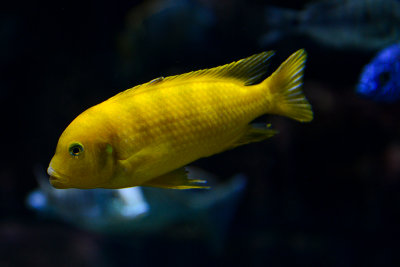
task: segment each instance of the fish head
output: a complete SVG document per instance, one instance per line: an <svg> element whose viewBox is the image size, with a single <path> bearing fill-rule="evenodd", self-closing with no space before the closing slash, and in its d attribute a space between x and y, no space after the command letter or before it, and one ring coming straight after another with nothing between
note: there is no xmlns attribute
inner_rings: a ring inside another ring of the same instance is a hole
<svg viewBox="0 0 400 267"><path fill-rule="evenodd" d="M115 162L113 152L113 148L102 133L103 127L99 127L94 123L90 123L85 115L82 119L78 116L65 130L59 139L54 156L51 160L47 171L50 177L50 182L52 186L59 189L70 188L77 188L86 189L102 187L109 180L112 178Z"/></svg>
<svg viewBox="0 0 400 267"><path fill-rule="evenodd" d="M359 83L357 86L356 92L364 97L378 101L390 102L396 100L400 92L399 88L400 84L400 45L395 45L381 51L369 64L365 66L361 75Z"/></svg>

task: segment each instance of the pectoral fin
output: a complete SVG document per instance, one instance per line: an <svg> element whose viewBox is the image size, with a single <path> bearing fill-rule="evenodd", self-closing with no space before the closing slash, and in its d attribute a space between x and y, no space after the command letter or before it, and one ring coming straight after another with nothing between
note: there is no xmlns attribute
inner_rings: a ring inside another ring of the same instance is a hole
<svg viewBox="0 0 400 267"><path fill-rule="evenodd" d="M156 187L174 189L208 189L210 186L198 185L206 182L205 180L191 179L188 178L187 172L184 167L179 169L178 169L163 175L155 178L142 184L142 186Z"/></svg>

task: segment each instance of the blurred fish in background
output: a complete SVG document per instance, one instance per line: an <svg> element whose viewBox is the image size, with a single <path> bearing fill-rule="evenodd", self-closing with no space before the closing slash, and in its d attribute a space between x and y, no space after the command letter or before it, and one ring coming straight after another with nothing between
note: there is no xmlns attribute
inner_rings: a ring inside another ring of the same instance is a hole
<svg viewBox="0 0 400 267"><path fill-rule="evenodd" d="M397 101L400 97L400 44L394 44L384 49L377 54L368 65L365 66L360 76L360 80L356 90L358 94L372 100L380 102L392 102Z"/></svg>
<svg viewBox="0 0 400 267"><path fill-rule="evenodd" d="M354 50L375 51L383 48L399 40L400 34L400 2L396 0L325 0L309 3L301 10L296 10L269 6L265 8L265 29L266 33L261 37L260 42L262 46L269 46L292 39L293 37L306 38L311 42L326 47L343 50Z"/></svg>
<svg viewBox="0 0 400 267"><path fill-rule="evenodd" d="M214 250L222 247L225 235L246 186L246 177L240 173L225 182L217 183L217 177L200 169L193 167L188 167L189 178L201 176L207 178L213 186L213 190L195 190L185 191L138 187L122 189L93 189L89 190L73 189L55 189L51 186L45 173L41 168L35 168L35 175L40 186L27 196L26 203L28 207L44 218L51 218L63 221L89 231L108 234L119 234L154 235L160 234L168 228L183 224L190 228L199 230L199 235L207 241Z"/></svg>
<svg viewBox="0 0 400 267"><path fill-rule="evenodd" d="M35 210L40 214L50 217L60 218L65 221L76 225L80 227L94 231L111 231L131 220L147 214L149 210L149 206L144 197L141 188L130 188L114 190L99 189L93 190L82 190L78 189L66 190L56 190L49 184L47 176L40 168L35 168L35 175L39 184L39 188L29 194L27 200L27 204L31 209Z"/></svg>

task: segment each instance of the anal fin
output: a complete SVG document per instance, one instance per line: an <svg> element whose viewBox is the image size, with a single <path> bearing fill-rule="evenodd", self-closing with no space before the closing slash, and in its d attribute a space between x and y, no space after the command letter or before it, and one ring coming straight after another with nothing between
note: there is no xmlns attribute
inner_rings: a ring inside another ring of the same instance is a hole
<svg viewBox="0 0 400 267"><path fill-rule="evenodd" d="M243 136L234 143L232 144L231 148L235 148L235 147L254 142L258 142L264 140L273 136L277 133L277 131L273 129L271 129L269 123L268 125L262 124L250 124L249 126L248 124L248 129Z"/></svg>
<svg viewBox="0 0 400 267"><path fill-rule="evenodd" d="M210 188L209 186L199 185L207 182L205 180L195 179L189 179L187 173L184 167L178 169L160 176L148 181L141 185L142 186L156 187L174 189L206 189Z"/></svg>

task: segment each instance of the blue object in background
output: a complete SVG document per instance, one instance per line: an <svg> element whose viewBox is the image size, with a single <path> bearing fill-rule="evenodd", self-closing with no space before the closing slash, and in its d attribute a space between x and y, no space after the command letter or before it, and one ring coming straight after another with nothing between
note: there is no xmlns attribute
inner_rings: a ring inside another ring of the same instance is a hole
<svg viewBox="0 0 400 267"><path fill-rule="evenodd" d="M62 221L88 231L113 235L117 234L148 235L159 236L169 227L179 227L183 224L192 229L196 229L206 235L200 234L214 251L222 249L226 232L246 187L247 178L242 174L235 175L226 182L218 182L215 176L198 168L187 167L189 178L206 177L213 189L207 190L170 190L155 188L134 187L122 189L92 189L88 190L76 189L55 189L49 184L48 177L42 169L38 167L34 171L40 187L33 191L27 196L26 203L29 208L46 218L51 218Z"/></svg>
<svg viewBox="0 0 400 267"><path fill-rule="evenodd" d="M362 72L359 83L356 90L358 94L375 101L384 102L394 102L400 98L400 44L394 44L380 51L377 55L369 64L365 66Z"/></svg>
<svg viewBox="0 0 400 267"><path fill-rule="evenodd" d="M85 229L102 232L107 231L112 231L124 224L128 224L133 221L148 214L150 208L144 196L140 187L110 190L104 189L83 190L79 189L58 190L51 186L46 175L42 169L36 168L35 175L39 184L39 188L30 193L26 200L28 207L36 211L40 214L46 217L58 218L64 221Z"/></svg>

